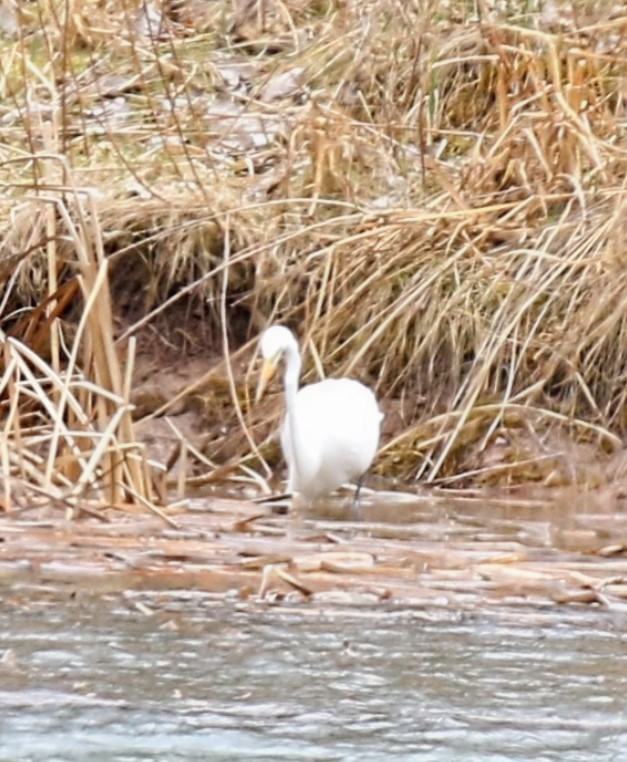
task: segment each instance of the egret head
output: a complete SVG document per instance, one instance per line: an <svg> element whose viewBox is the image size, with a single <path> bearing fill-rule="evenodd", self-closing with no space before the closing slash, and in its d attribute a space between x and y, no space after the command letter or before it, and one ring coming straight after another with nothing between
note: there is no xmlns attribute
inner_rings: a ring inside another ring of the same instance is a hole
<svg viewBox="0 0 627 762"><path fill-rule="evenodd" d="M261 371L256 394L256 402L261 398L268 384L275 374L278 366L282 359L288 349L293 349L298 351L298 346L295 338L291 331L282 325L273 325L264 331L261 337L260 344L260 349L263 360Z"/></svg>

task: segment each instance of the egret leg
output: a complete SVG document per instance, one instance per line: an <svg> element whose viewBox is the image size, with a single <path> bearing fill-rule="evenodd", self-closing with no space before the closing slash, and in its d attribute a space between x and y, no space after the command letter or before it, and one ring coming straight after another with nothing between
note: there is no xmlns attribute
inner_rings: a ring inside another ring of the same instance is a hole
<svg viewBox="0 0 627 762"><path fill-rule="evenodd" d="M366 475L364 472L359 478L357 482L357 487L353 499L352 506L353 510L359 511L359 495Z"/></svg>
<svg viewBox="0 0 627 762"><path fill-rule="evenodd" d="M351 511L355 516L355 518L360 519L362 518L361 511L361 506L359 503L359 495L362 486L367 475L364 472L357 480L357 488L353 497L353 501L351 504Z"/></svg>

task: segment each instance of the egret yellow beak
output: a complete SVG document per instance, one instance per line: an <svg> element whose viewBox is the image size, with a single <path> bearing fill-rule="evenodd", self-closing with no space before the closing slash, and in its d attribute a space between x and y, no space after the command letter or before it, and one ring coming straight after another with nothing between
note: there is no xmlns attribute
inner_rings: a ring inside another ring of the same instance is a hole
<svg viewBox="0 0 627 762"><path fill-rule="evenodd" d="M274 376L277 369L277 363L271 360L267 359L263 361L263 363L260 374L255 399L255 403L259 402L267 386Z"/></svg>

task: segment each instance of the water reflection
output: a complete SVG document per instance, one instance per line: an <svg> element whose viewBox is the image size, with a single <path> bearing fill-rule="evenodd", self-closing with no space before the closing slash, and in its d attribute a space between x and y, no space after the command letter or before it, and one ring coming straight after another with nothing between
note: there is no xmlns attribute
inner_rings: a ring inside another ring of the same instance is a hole
<svg viewBox="0 0 627 762"><path fill-rule="evenodd" d="M426 489L422 495L379 491L368 493L356 514L349 499L334 499L319 505L309 514L312 519L350 524L357 520L362 528L377 536L388 538L402 538L427 537L432 540L461 540L486 542L515 541L530 547L544 546L559 550L593 552L614 543L622 544L627 530L627 512L614 495L598 491L564 490L550 493L539 488L537 494L530 490L528 500L521 497L498 497L486 490L464 497Z"/></svg>
<svg viewBox="0 0 627 762"><path fill-rule="evenodd" d="M148 760L419 760L621 760L627 752L627 637L622 616L597 611L508 609L467 616L445 609L438 613L379 608L374 610L319 610L309 606L274 608L237 603L218 605L211 596L190 593L61 599L39 595L35 603L27 589L14 591L0 606L0 724L0 759L9 761Z"/></svg>

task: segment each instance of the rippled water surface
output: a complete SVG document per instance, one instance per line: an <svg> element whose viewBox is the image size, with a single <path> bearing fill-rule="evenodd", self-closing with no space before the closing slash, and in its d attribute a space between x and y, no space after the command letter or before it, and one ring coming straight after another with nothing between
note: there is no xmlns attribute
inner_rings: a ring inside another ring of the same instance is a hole
<svg viewBox="0 0 627 762"><path fill-rule="evenodd" d="M17 588L0 605L0 760L23 761L253 760L619 760L627 757L627 622L624 615L593 610L505 610L460 616L447 609L426 612L394 609L316 609L306 605L286 608L243 603L217 604L212 597L189 593L65 598Z"/></svg>

